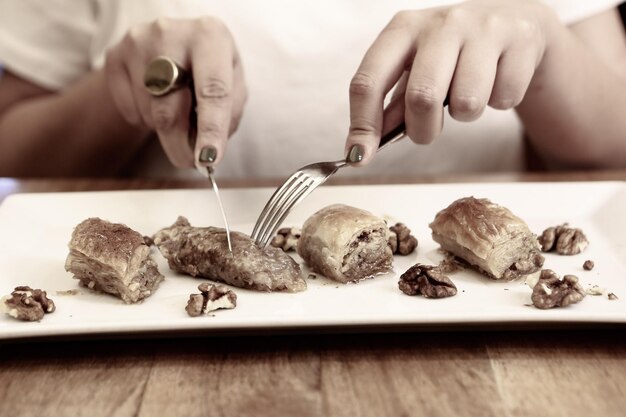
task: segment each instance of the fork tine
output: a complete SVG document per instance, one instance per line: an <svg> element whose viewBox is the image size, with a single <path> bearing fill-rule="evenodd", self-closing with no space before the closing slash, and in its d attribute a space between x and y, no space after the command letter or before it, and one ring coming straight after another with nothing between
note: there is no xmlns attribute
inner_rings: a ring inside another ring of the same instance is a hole
<svg viewBox="0 0 626 417"><path fill-rule="evenodd" d="M298 177L298 181L287 190L285 192L280 200L276 200L267 215L257 234L256 242L259 243L263 241L268 229L275 221L276 215L282 213L282 211L289 203L293 199L293 195L297 196L307 187L305 182L309 180L309 177L303 172L302 175Z"/></svg>
<svg viewBox="0 0 626 417"><path fill-rule="evenodd" d="M277 197L272 199L271 204L268 204L268 209L263 219L259 218L259 226L253 239L259 243L267 228L279 207L283 206L291 197L295 193L301 188L303 183L308 177L305 173L300 171L293 175L293 179Z"/></svg>
<svg viewBox="0 0 626 417"><path fill-rule="evenodd" d="M313 178L309 177L301 183L301 187L289 196L274 212L268 224L264 228L264 232L260 234L258 242L261 247L265 247L283 221L287 216L291 210L291 208L313 191L320 182Z"/></svg>
<svg viewBox="0 0 626 417"><path fill-rule="evenodd" d="M274 192L266 204L258 218L251 234L251 238L254 240L257 240L257 233L262 224L267 220L266 216L270 210L270 208L274 207L277 201L279 201L287 191L297 180L303 174L301 171L297 171L283 183L283 185Z"/></svg>
<svg viewBox="0 0 626 417"><path fill-rule="evenodd" d="M315 163L302 167L288 178L281 187L276 190L267 202L255 224L252 232L251 237L260 247L265 247L276 231L293 207L312 192L316 188L323 183L340 168L348 165L343 159L337 161L321 162Z"/></svg>

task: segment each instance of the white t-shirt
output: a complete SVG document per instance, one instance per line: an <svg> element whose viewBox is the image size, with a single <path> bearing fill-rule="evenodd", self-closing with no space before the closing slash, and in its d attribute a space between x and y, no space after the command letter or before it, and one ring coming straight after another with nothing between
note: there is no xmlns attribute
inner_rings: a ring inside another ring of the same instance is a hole
<svg viewBox="0 0 626 417"><path fill-rule="evenodd" d="M231 140L217 175L232 178L269 178L284 177L299 167L312 162L341 159L349 122L348 85L365 52L375 37L397 11L442 6L459 0L318 0L314 1L262 0L148 0L134 1L112 0L0 0L0 63L15 73L42 86L56 90L62 89L95 68L103 66L105 50L119 41L132 25L162 16L185 17L212 15L222 19L232 32L242 56L249 94L249 99L239 128ZM408 139L382 151L368 168L343 170L342 176L362 176L475 172L516 171L524 169L522 130L514 112L488 109L478 122L459 123L446 114L443 134L430 146L415 146ZM566 25L618 5L620 0L544 0L553 7ZM171 167L156 141L137 166L138 175L162 176L193 175L193 171L182 172Z"/></svg>

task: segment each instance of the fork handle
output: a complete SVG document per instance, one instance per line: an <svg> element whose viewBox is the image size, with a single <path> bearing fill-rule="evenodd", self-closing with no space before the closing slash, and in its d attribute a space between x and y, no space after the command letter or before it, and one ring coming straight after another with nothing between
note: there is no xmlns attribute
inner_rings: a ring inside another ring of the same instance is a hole
<svg viewBox="0 0 626 417"><path fill-rule="evenodd" d="M379 151L391 144L392 144L402 139L406 136L406 126L404 120L401 124L396 127L386 134L382 136L380 141L379 146L377 151Z"/></svg>
<svg viewBox="0 0 626 417"><path fill-rule="evenodd" d="M402 139L406 136L406 125L403 120L399 125L381 137L380 143L377 151L379 151L391 144L392 144ZM449 103L449 96L446 96L443 105L445 108ZM391 103L390 106L394 104L395 103Z"/></svg>

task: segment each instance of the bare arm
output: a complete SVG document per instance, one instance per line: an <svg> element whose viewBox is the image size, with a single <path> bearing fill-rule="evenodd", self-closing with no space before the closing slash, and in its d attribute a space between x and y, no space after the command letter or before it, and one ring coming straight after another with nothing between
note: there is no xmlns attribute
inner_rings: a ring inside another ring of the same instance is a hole
<svg viewBox="0 0 626 417"><path fill-rule="evenodd" d="M568 28L555 26L552 43L547 48L542 63L537 70L523 100L517 109L534 147L547 162L557 166L594 168L603 167L626 167L626 119L623 115L626 108L626 36L617 10L613 9Z"/></svg>
<svg viewBox="0 0 626 417"><path fill-rule="evenodd" d="M117 174L144 143L148 131L128 124L116 109L108 90L103 71L95 71L61 93L53 93L9 73L0 78L0 176L98 176Z"/></svg>

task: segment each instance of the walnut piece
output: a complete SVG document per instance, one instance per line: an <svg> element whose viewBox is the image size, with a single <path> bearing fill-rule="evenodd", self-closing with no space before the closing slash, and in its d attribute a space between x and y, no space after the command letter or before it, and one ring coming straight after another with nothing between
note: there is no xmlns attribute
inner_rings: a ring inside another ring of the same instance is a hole
<svg viewBox="0 0 626 417"><path fill-rule="evenodd" d="M619 298L613 293L609 293L608 295L608 299L611 300L618 300Z"/></svg>
<svg viewBox="0 0 626 417"><path fill-rule="evenodd" d="M301 229L296 227L292 227L290 228L286 227L278 230L276 236L274 236L270 243L271 246L282 249L284 252L295 251L297 246L298 241L301 235Z"/></svg>
<svg viewBox="0 0 626 417"><path fill-rule="evenodd" d="M405 256L411 254L415 250L418 245L418 241L414 236L410 234L410 230L404 223L397 223L393 226L389 227L390 232L389 245L393 253Z"/></svg>
<svg viewBox="0 0 626 417"><path fill-rule="evenodd" d="M65 296L71 295L71 296L80 294L81 293L79 290L75 289L69 289L71 290L66 290L56 291L56 295Z"/></svg>
<svg viewBox="0 0 626 417"><path fill-rule="evenodd" d="M47 297L47 292L40 289L33 289L27 286L17 286L10 296L4 296L0 305L0 309L10 316L22 321L39 321L47 314L54 312L56 307L53 301Z"/></svg>
<svg viewBox="0 0 626 417"><path fill-rule="evenodd" d="M451 253L450 252L440 249L438 250L443 254L444 258L438 263L437 267L441 272L445 274L449 274L466 269L470 266L467 262Z"/></svg>
<svg viewBox="0 0 626 417"><path fill-rule="evenodd" d="M145 245L149 246L153 246L156 244L151 236L144 235L143 238Z"/></svg>
<svg viewBox="0 0 626 417"><path fill-rule="evenodd" d="M595 265L593 261L591 260L586 260L583 265L583 269L587 271L591 271L594 267Z"/></svg>
<svg viewBox="0 0 626 417"><path fill-rule="evenodd" d="M534 286L531 298L534 306L540 309L547 309L555 307L564 307L581 301L585 296L585 292L578 282L578 278L573 275L565 275L562 280L554 271L548 269L541 270L541 275L536 285Z"/></svg>
<svg viewBox="0 0 626 417"><path fill-rule="evenodd" d="M605 294L606 290L605 289L598 286L599 285L594 285L591 287L586 289L585 292L586 295L596 296L600 296Z"/></svg>
<svg viewBox="0 0 626 417"><path fill-rule="evenodd" d="M431 265L425 265L417 263L400 276L399 287L401 291L408 295L422 295L427 298L443 298L456 295L457 289L453 282L436 267Z"/></svg>
<svg viewBox="0 0 626 417"><path fill-rule="evenodd" d="M194 317L214 311L218 309L232 309L236 307L236 303L237 297L235 293L227 287L223 285L216 285L204 282L200 284L198 287L202 294L191 294L185 309L190 316Z"/></svg>
<svg viewBox="0 0 626 417"><path fill-rule="evenodd" d="M565 255L575 255L580 253L585 250L589 243L587 238L581 229L568 227L570 226L566 223L561 225L547 228L538 239L542 252L549 252L555 250L558 254Z"/></svg>
<svg viewBox="0 0 626 417"><path fill-rule="evenodd" d="M442 273L447 274L451 274L458 271L465 269L467 265L455 259L450 259L446 258L441 261L440 262L437 267L441 270Z"/></svg>

